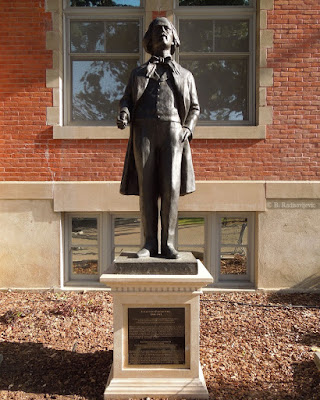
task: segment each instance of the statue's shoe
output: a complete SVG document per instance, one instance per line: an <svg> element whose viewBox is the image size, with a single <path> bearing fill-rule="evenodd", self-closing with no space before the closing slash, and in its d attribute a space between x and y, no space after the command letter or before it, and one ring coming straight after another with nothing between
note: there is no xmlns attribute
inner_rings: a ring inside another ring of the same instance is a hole
<svg viewBox="0 0 320 400"><path fill-rule="evenodd" d="M176 259L180 258L180 255L178 251L172 246L166 246L161 249L161 253L162 257L169 259Z"/></svg>
<svg viewBox="0 0 320 400"><path fill-rule="evenodd" d="M158 252L155 248L145 245L144 247L140 249L137 253L137 258L155 257L158 256Z"/></svg>

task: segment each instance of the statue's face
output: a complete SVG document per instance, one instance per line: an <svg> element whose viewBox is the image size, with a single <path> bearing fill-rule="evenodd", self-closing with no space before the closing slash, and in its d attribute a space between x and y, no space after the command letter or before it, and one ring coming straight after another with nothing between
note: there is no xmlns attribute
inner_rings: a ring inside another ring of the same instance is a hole
<svg viewBox="0 0 320 400"><path fill-rule="evenodd" d="M170 49L173 43L173 32L171 27L166 19L161 19L159 18L153 27L152 32L152 40L153 50L155 51L159 49L160 50Z"/></svg>

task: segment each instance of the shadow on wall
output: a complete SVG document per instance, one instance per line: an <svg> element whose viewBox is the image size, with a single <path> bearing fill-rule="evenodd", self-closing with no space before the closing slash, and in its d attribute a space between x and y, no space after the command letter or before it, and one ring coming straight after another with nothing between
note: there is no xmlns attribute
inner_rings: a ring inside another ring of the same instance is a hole
<svg viewBox="0 0 320 400"><path fill-rule="evenodd" d="M1 364L0 385L0 390L21 391L28 393L47 393L51 395L61 395L82 396L87 399L94 400L102 398L112 363L112 351L100 351L93 353L84 354L68 351L51 349L45 347L39 343L20 343L4 342L0 344L0 353L4 357Z"/></svg>

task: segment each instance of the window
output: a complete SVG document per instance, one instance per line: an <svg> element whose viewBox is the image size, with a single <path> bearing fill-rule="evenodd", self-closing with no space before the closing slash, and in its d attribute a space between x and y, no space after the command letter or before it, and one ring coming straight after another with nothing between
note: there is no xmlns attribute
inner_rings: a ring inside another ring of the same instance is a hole
<svg viewBox="0 0 320 400"><path fill-rule="evenodd" d="M205 217L201 216L197 217L184 216L179 216L178 221L177 232L178 250L181 252L192 252L196 259L198 259L206 265L207 263L207 258L205 253L206 233L206 221Z"/></svg>
<svg viewBox="0 0 320 400"><path fill-rule="evenodd" d="M122 252L136 252L140 249L142 241L141 237L140 218L135 215L112 215L108 213L91 214L73 213L68 213L65 217L65 272L64 281L69 285L88 285L97 284L102 273L110 267L114 259Z"/></svg>
<svg viewBox="0 0 320 400"><path fill-rule="evenodd" d="M201 110L199 124L248 125L253 125L255 121L255 14L254 1L242 0L225 1L217 0L180 0L177 11L178 19L178 26L181 43L179 51L179 62L193 73L196 82Z"/></svg>
<svg viewBox="0 0 320 400"><path fill-rule="evenodd" d="M217 219L217 242L218 242L216 255L217 275L217 281L221 283L233 281L253 283L254 273L254 261L253 257L254 251L254 237L253 218L252 214L236 213L238 214L218 214Z"/></svg>
<svg viewBox="0 0 320 400"><path fill-rule="evenodd" d="M213 287L253 287L254 283L254 213L212 213L187 213L179 214L176 234L177 247L180 252L192 252L194 256L202 262L214 277ZM92 214L68 213L65 217L65 282L69 285L91 285L99 282L100 275L110 267L113 261L121 252L128 253L137 252L141 247L143 243L141 220L138 215L130 214L114 214L106 213Z"/></svg>
<svg viewBox="0 0 320 400"><path fill-rule="evenodd" d="M141 229L140 218L132 216L113 216L113 233L112 260L118 256L123 252L137 252L141 247L142 240L141 235Z"/></svg>
<svg viewBox="0 0 320 400"><path fill-rule="evenodd" d="M100 276L101 242L101 232L100 227L101 221L98 215L93 215L84 216L78 215L68 215L66 219L66 260L68 267L66 279L67 281L78 280L85 280L94 281Z"/></svg>
<svg viewBox="0 0 320 400"><path fill-rule="evenodd" d="M94 1L80 0L71 0L65 11L65 23L66 39L65 52L66 58L65 101L65 125L114 125L118 108L118 103L125 89L131 70L141 62L141 49L142 25L139 9L141 5L139 0L123 1L98 0Z"/></svg>

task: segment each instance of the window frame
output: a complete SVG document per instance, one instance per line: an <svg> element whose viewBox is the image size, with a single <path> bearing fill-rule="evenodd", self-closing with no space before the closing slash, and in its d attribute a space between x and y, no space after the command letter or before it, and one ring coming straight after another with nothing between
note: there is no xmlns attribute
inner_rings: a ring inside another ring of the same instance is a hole
<svg viewBox="0 0 320 400"><path fill-rule="evenodd" d="M64 233L65 237L64 244L64 260L66 268L64 268L64 279L65 283L78 282L88 282L93 283L97 282L102 272L102 259L103 261L102 252L103 233L102 224L102 217L101 213L67 213L64 217ZM72 273L72 218L97 218L97 235L98 257L98 274L93 275L85 274L77 275Z"/></svg>
<svg viewBox="0 0 320 400"><path fill-rule="evenodd" d="M255 0L252 6L179 6L178 0L176 2L174 12L174 19L179 35L179 29L180 21L184 19L201 20L249 20L249 52L244 53L248 56L248 114L249 116L248 121L203 121L199 120L197 124L200 129L204 127L210 128L219 127L255 127L257 124L257 109L258 105L256 93L256 77L257 73L256 56L256 41L257 19L257 5ZM225 56L229 58L236 56L242 56L243 52L236 53L232 52L221 52L217 53L211 52L206 53L188 52L184 52L181 57L196 57L200 55L214 58L220 56ZM178 63L181 55L178 48L177 56Z"/></svg>
<svg viewBox="0 0 320 400"><path fill-rule="evenodd" d="M140 218L138 213L128 212L117 213L101 212L66 212L63 216L63 221L64 247L63 251L64 269L64 286L99 286L104 287L104 285L99 283L99 279L102 273L110 268L113 262L114 240L114 221L116 217L125 218ZM98 275L93 275L85 274L79 275L72 274L72 218L97 218L98 250ZM141 227L141 242L142 244L143 233Z"/></svg>
<svg viewBox="0 0 320 400"><path fill-rule="evenodd" d="M214 269L216 274L215 278L217 285L229 285L233 283L240 285L253 285L255 276L254 265L255 243L254 239L255 235L255 216L253 212L216 212L215 230L216 234L215 241L215 261L214 263L215 267ZM221 254L221 245L224 243L221 243L221 222L223 218L247 218L248 238L248 245L241 245L241 247L247 247L247 271L245 275L221 274L220 270Z"/></svg>
<svg viewBox="0 0 320 400"><path fill-rule="evenodd" d="M144 29L144 9L143 5L140 7L125 8L121 7L75 7L65 6L63 14L63 43L64 65L63 94L63 125L66 127L95 127L99 128L108 127L112 127L116 124L110 120L82 121L72 121L72 60L89 61L93 59L98 60L110 60L108 59L120 60L125 57L127 59L136 59L142 64L144 52L142 48L142 40ZM139 51L135 53L71 53L71 47L70 27L72 21L87 22L104 21L120 21L118 20L139 21Z"/></svg>
<svg viewBox="0 0 320 400"><path fill-rule="evenodd" d="M255 212L179 212L178 218L204 218L204 264L215 280L209 287L214 288L225 288L229 289L244 288L254 288L255 282L255 221L256 217ZM114 246L114 224L115 218L140 218L139 213L133 212L101 212L97 213L83 212L66 212L64 218L64 286L95 286L104 287L99 281L100 275L105 271L110 268L113 262ZM221 219L226 217L234 217L247 218L248 224L248 240L247 275L244 277L240 275L224 275L220 274L221 223ZM96 217L98 221L98 276L82 275L75 275L71 274L72 264L71 260L72 218L89 218ZM143 243L143 231L140 219L140 247ZM176 230L176 240L178 240L178 224Z"/></svg>
<svg viewBox="0 0 320 400"><path fill-rule="evenodd" d="M66 5L66 0L54 0L46 3L46 11L52 14L53 22L52 31L47 32L46 47L48 51L53 51L52 68L46 70L46 87L53 90L53 105L47 107L47 125L53 126L53 139L58 140L71 139L75 140L84 139L96 140L107 139L128 139L129 129L119 131L116 126L91 126L73 125L69 126L64 123L65 93L65 87L64 83L66 78L64 62L65 35L64 20L66 15L84 12L87 8L72 10L68 7L63 7L63 1ZM255 68L256 74L256 124L252 126L230 125L200 125L195 128L194 137L198 139L241 140L265 140L267 131L267 127L273 123L273 108L267 104L267 88L273 86L273 68L267 66L267 50L274 46L273 30L267 26L267 11L273 9L274 5L273 0L267 3L256 2L256 64ZM109 14L114 13L124 13L140 14L143 20L143 33L145 29L145 25L149 23L152 14L151 3L145 1L142 8L122 9L115 7L108 9ZM183 8L189 8L189 13L193 13L194 7L177 7L177 2L172 0L168 6L168 16L180 13ZM100 12L101 6L89 10L91 14L96 15ZM247 7L239 6L233 6L238 10ZM145 55L142 60L147 61Z"/></svg>

